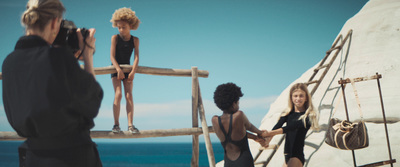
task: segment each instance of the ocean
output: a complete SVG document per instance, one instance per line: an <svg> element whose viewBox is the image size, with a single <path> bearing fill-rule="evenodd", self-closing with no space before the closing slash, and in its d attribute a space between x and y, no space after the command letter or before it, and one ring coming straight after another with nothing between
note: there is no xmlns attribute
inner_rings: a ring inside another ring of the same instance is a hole
<svg viewBox="0 0 400 167"><path fill-rule="evenodd" d="M112 142L97 142L99 153L104 167L190 167L190 165L192 154L192 143L134 143L124 142L120 143ZM18 160L18 153L17 148L23 141L0 141L0 167L16 167L19 165ZM200 143L199 158L199 167L208 167L208 160L206 148L204 143ZM213 143L213 149L216 162L223 160L224 152L220 143Z"/></svg>

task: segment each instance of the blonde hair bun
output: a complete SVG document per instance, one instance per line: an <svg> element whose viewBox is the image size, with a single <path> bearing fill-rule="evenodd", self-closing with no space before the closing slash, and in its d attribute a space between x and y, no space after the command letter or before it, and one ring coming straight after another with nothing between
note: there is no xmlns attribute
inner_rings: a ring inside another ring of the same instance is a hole
<svg viewBox="0 0 400 167"><path fill-rule="evenodd" d="M65 11L65 9L63 5L60 0L29 0L26 7L26 11L22 14L21 21L22 24L28 28L37 28L41 30L43 30L45 26L51 19L58 18L62 18L62 16Z"/></svg>
<svg viewBox="0 0 400 167"><path fill-rule="evenodd" d="M22 19L22 23L27 26L31 26L35 24L39 18L39 14L36 9L38 8L31 7L30 8L26 10L23 14Z"/></svg>

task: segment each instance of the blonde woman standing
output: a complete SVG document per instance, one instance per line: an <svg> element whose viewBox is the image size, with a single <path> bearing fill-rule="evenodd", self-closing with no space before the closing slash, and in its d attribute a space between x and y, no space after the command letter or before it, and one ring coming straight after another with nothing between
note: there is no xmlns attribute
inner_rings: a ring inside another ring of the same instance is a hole
<svg viewBox="0 0 400 167"><path fill-rule="evenodd" d="M3 98L4 108L9 122L18 135L28 139L18 148L20 166L33 167L101 167L102 165L97 149L90 136L90 129L94 127L93 119L97 116L103 95L100 85L96 82L93 67L93 55L95 43L95 29L90 29L84 43L80 30L77 31L82 55L84 64L84 71L79 65L71 50L63 47L56 47L52 45L59 31L65 9L62 3L58 0L29 0L21 20L26 29L26 33L18 41L13 52L8 55L2 64L3 80Z"/></svg>
<svg viewBox="0 0 400 167"><path fill-rule="evenodd" d="M302 83L296 83L291 87L288 100L288 106L283 112L277 124L273 127L272 131L266 131L261 135L264 137L272 137L278 134L286 134L285 139L284 153L285 159L284 167L302 167L305 161L304 154L304 145L305 137L309 129L318 130L319 128L316 111L312 103L311 96L307 88L307 85ZM282 125L286 122L286 126Z"/></svg>

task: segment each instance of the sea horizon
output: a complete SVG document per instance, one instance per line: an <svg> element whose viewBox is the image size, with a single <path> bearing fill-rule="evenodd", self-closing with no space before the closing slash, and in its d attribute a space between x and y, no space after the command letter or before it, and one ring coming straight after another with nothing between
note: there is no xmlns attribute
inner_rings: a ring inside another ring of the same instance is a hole
<svg viewBox="0 0 400 167"><path fill-rule="evenodd" d="M95 139L102 163L104 167L182 167L190 166L192 154L192 142L131 142L127 141L123 142L96 141ZM19 165L18 152L18 146L24 141L0 141L0 166L5 167L14 167ZM205 143L199 143L199 167L208 167L209 165ZM216 163L223 160L224 151L220 143L212 143L213 150Z"/></svg>

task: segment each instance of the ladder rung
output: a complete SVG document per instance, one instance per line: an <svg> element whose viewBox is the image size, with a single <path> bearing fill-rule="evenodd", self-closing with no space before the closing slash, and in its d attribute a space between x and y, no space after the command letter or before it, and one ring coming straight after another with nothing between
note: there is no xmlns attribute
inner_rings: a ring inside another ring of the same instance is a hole
<svg viewBox="0 0 400 167"><path fill-rule="evenodd" d="M337 46L337 47L332 48L327 51L326 53L329 54L334 50L343 48L341 46Z"/></svg>
<svg viewBox="0 0 400 167"><path fill-rule="evenodd" d="M262 161L260 162L254 162L254 165L258 165L265 164L268 162L266 161Z"/></svg>
<svg viewBox="0 0 400 167"><path fill-rule="evenodd" d="M319 80L312 80L314 81L310 81L306 83L308 85L313 84L319 82Z"/></svg>
<svg viewBox="0 0 400 167"><path fill-rule="evenodd" d="M325 64L325 65L320 66L315 69L314 68L314 72L316 72L323 68L325 68L329 66L329 64Z"/></svg>
<svg viewBox="0 0 400 167"><path fill-rule="evenodd" d="M255 165L267 164L269 162L267 161L260 161L258 162L254 162L254 166ZM308 159L305 159L306 162Z"/></svg>
<svg viewBox="0 0 400 167"><path fill-rule="evenodd" d="M393 160L389 160L377 162L373 163L360 166L357 167L368 167L381 166L383 165L396 163L396 159L391 159Z"/></svg>
<svg viewBox="0 0 400 167"><path fill-rule="evenodd" d="M279 148L279 146L275 144L271 145L267 146L269 147L260 147L259 150L275 149L273 150L275 150Z"/></svg>

